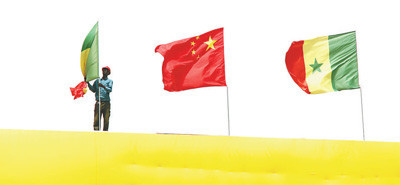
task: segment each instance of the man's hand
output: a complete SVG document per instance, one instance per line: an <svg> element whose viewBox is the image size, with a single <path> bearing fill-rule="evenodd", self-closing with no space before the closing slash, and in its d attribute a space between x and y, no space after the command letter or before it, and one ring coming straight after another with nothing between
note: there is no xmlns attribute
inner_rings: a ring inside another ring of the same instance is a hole
<svg viewBox="0 0 400 185"><path fill-rule="evenodd" d="M105 86L103 84L99 83L99 86L105 88Z"/></svg>

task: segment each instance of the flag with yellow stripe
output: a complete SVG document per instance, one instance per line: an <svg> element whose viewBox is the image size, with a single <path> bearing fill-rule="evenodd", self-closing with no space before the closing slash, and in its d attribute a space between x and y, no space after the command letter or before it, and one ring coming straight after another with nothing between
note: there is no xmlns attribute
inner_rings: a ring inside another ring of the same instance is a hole
<svg viewBox="0 0 400 185"><path fill-rule="evenodd" d="M82 73L87 82L88 82L97 78L99 78L99 63L98 42L98 23L96 23L86 37L83 44L81 52L81 67Z"/></svg>
<svg viewBox="0 0 400 185"><path fill-rule="evenodd" d="M286 65L289 73L293 79L300 88L309 94L316 94L351 89L355 89L359 88L357 59L356 40L355 31L341 34L321 37L313 39L293 42L286 55Z"/></svg>

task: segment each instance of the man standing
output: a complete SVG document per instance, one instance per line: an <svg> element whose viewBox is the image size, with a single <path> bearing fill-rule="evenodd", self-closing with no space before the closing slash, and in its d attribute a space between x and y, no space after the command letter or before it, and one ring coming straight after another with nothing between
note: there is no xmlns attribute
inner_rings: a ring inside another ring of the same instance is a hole
<svg viewBox="0 0 400 185"><path fill-rule="evenodd" d="M94 130L97 131L99 130L99 100L100 102L100 107L101 111L100 112L100 117L102 114L104 121L103 131L108 131L109 126L110 108L110 97L109 95L112 91L113 82L110 78L109 80L107 76L111 74L111 69L107 66L102 68L103 77L101 79L97 79L93 84L93 87L88 81L88 86L91 91L95 93L96 102L95 106L94 115ZM99 89L100 91L100 98L99 95Z"/></svg>

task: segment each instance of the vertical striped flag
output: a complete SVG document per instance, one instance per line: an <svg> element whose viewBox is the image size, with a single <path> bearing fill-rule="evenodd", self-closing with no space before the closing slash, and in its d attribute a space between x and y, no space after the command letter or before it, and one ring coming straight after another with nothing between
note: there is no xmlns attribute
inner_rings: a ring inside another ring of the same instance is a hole
<svg viewBox="0 0 400 185"><path fill-rule="evenodd" d="M98 42L98 23L96 23L86 37L83 44L81 52L81 67L82 73L86 80L88 82L97 78L99 78L99 63Z"/></svg>
<svg viewBox="0 0 400 185"><path fill-rule="evenodd" d="M349 89L359 89L356 42L356 36L354 31L346 33L315 38L310 40L298 41L293 42L286 54L286 65L289 73L297 85L304 91L309 94L315 94L324 93Z"/></svg>
<svg viewBox="0 0 400 185"><path fill-rule="evenodd" d="M76 99L85 95L87 91L87 86L86 82L88 82L97 78L99 78L99 64L98 41L98 24L97 22L88 34L85 39L81 50L81 70L85 81L80 82L75 88L70 88L71 93L75 100Z"/></svg>

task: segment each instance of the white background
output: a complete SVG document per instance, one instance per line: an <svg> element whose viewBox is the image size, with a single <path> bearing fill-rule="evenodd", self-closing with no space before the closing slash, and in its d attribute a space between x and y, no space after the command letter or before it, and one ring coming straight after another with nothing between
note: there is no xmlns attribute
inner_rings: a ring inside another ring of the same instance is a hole
<svg viewBox="0 0 400 185"><path fill-rule="evenodd" d="M225 87L211 87L172 93L163 90L161 68L164 57L154 52L155 46L198 35L220 27L224 27L226 75L229 93L231 136L296 138L362 140L362 122L360 90L352 90L316 95L307 95L295 84L286 70L285 55L292 41L302 40L356 30L357 38L360 85L362 89L366 140L385 141L400 141L400 99L399 75L400 11L394 1L379 1L375 3L364 1L254 1L203 1L83 1L12 1L0 3L0 60L1 64L0 109L0 129L15 129L92 131L94 94L90 92L83 97L74 101L69 89L83 80L80 68L80 53L83 41L94 24L99 21L100 66L110 65L112 73L109 77L114 81L110 123L110 132L206 134L211 135L227 135L227 96Z"/></svg>

